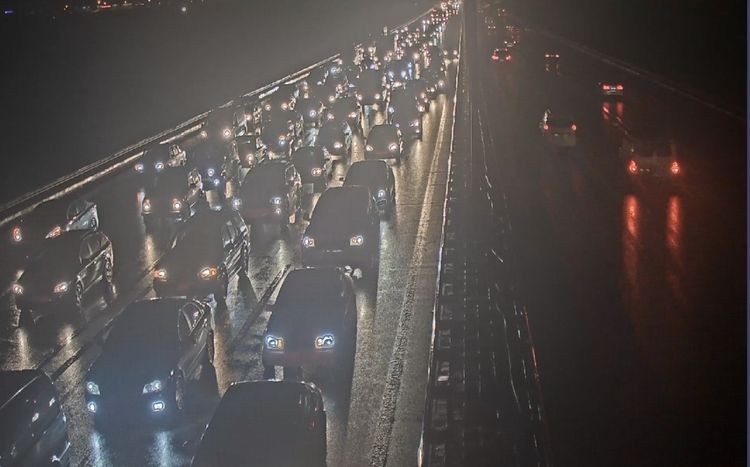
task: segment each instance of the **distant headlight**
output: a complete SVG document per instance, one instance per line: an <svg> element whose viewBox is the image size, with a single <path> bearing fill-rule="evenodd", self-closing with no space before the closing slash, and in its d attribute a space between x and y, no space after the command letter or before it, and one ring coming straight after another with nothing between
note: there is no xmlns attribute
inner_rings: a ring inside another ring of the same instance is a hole
<svg viewBox="0 0 750 467"><path fill-rule="evenodd" d="M281 104L281 109L283 110L287 110L289 106L288 103L285 102Z"/></svg>
<svg viewBox="0 0 750 467"><path fill-rule="evenodd" d="M277 350L279 351L284 350L284 338L275 336L270 334L265 337L265 343L266 349L271 350Z"/></svg>
<svg viewBox="0 0 750 467"><path fill-rule="evenodd" d="M46 236L46 238L53 238L57 237L62 233L62 229L61 226L55 226L50 230Z"/></svg>
<svg viewBox="0 0 750 467"><path fill-rule="evenodd" d="M284 145L286 142L286 135L280 135L278 138L278 142L280 145Z"/></svg>
<svg viewBox="0 0 750 467"><path fill-rule="evenodd" d="M356 119L358 116L357 112L355 111L348 113L348 117L351 119Z"/></svg>
<svg viewBox="0 0 750 467"><path fill-rule="evenodd" d="M327 99L329 103L334 103L336 99L336 96L334 95L329 95Z"/></svg>
<svg viewBox="0 0 750 467"><path fill-rule="evenodd" d="M327 120L330 121L334 120L335 118L334 114L330 112L328 112L326 116Z"/></svg>
<svg viewBox="0 0 750 467"><path fill-rule="evenodd" d="M200 135L204 139L208 137L208 133L204 130L201 130Z"/></svg>
<svg viewBox="0 0 750 467"><path fill-rule="evenodd" d="M154 279L164 281L167 279L167 273L166 269L161 268L159 269L154 270L153 275Z"/></svg>
<svg viewBox="0 0 750 467"><path fill-rule="evenodd" d="M419 126L419 120L413 120L410 124L410 126L415 127Z"/></svg>
<svg viewBox="0 0 750 467"><path fill-rule="evenodd" d="M85 383L86 392L92 395L100 395L100 391L98 386L96 383L90 381Z"/></svg>
<svg viewBox="0 0 750 467"><path fill-rule="evenodd" d="M11 237L12 241L16 243L20 243L23 239L23 233L21 228L17 226L12 229Z"/></svg>
<svg viewBox="0 0 750 467"><path fill-rule="evenodd" d="M23 287L19 284L18 285L17 283L12 285L12 290L13 294L17 295L21 295L25 292L24 291Z"/></svg>
<svg viewBox="0 0 750 467"><path fill-rule="evenodd" d="M371 152L375 150L374 149L373 146L368 144L367 146L366 144L366 150L367 152Z"/></svg>
<svg viewBox="0 0 750 467"><path fill-rule="evenodd" d="M134 166L134 170L139 173L143 173L145 169L144 164L142 163L136 163Z"/></svg>
<svg viewBox="0 0 750 467"><path fill-rule="evenodd" d="M380 198L385 198L386 196L386 190L381 188L377 192L377 197Z"/></svg>
<svg viewBox="0 0 750 467"><path fill-rule="evenodd" d="M156 380L152 381L144 385L142 392L142 394L148 394L152 393L159 392L162 390L162 384L161 380Z"/></svg>
<svg viewBox="0 0 750 467"><path fill-rule="evenodd" d="M151 203L149 199L147 198L143 200L142 204L142 208L143 212L150 212L151 210Z"/></svg>
<svg viewBox="0 0 750 467"><path fill-rule="evenodd" d="M395 112L395 108L393 106L389 106L388 108L388 112L390 113L394 113Z"/></svg>
<svg viewBox="0 0 750 467"><path fill-rule="evenodd" d="M315 342L315 346L316 350L321 350L334 348L335 344L335 339L333 334L328 333L323 335L316 337Z"/></svg>
<svg viewBox="0 0 750 467"><path fill-rule="evenodd" d="M362 235L355 235L350 238L350 246L362 246L364 243L364 236Z"/></svg>
<svg viewBox="0 0 750 467"><path fill-rule="evenodd" d="M336 149L341 149L343 146L344 145L340 142L338 141L334 143L333 146Z"/></svg>
<svg viewBox="0 0 750 467"><path fill-rule="evenodd" d="M222 181L218 178L215 178L213 181L214 186L219 186L221 182Z"/></svg>
<svg viewBox="0 0 750 467"><path fill-rule="evenodd" d="M222 130L222 136L226 139L230 138L232 136L232 132L231 129L227 128L226 128Z"/></svg>
<svg viewBox="0 0 750 467"><path fill-rule="evenodd" d="M306 248L310 248L315 247L315 239L311 237L307 236L305 236L302 241L303 246Z"/></svg>
<svg viewBox="0 0 750 467"><path fill-rule="evenodd" d="M424 105L418 105L418 111L421 112L425 112L426 109Z"/></svg>
<svg viewBox="0 0 750 467"><path fill-rule="evenodd" d="M356 98L361 101L362 99L363 101L363 95L361 93L357 93Z"/></svg>
<svg viewBox="0 0 750 467"><path fill-rule="evenodd" d="M173 199L171 207L173 212L179 212L181 211L183 207L183 203L179 200L177 199Z"/></svg>
<svg viewBox="0 0 750 467"><path fill-rule="evenodd" d="M55 286L53 290L55 294L62 294L66 293L69 289L69 283L67 282L62 282L55 285Z"/></svg>
<svg viewBox="0 0 750 467"><path fill-rule="evenodd" d="M388 147L389 151L395 153L398 149L398 144L396 143L390 143Z"/></svg>
<svg viewBox="0 0 750 467"><path fill-rule="evenodd" d="M254 155L252 154L248 154L246 157L248 164L253 164L254 162Z"/></svg>
<svg viewBox="0 0 750 467"><path fill-rule="evenodd" d="M315 110L310 110L309 112L309 116L313 118L317 116L317 111Z"/></svg>
<svg viewBox="0 0 750 467"><path fill-rule="evenodd" d="M232 198L232 206L234 209L238 209L240 208L242 204L242 200L238 198L234 198L233 200Z"/></svg>
<svg viewBox="0 0 750 467"><path fill-rule="evenodd" d="M215 174L215 169L213 168L209 168L208 167L207 172L208 177L213 177Z"/></svg>
<svg viewBox="0 0 750 467"><path fill-rule="evenodd" d="M208 280L217 277L218 273L218 271L216 267L206 267L202 269L201 269L198 274L199 278L206 280Z"/></svg>
<svg viewBox="0 0 750 467"><path fill-rule="evenodd" d="M323 172L322 168L316 167L311 169L311 175L315 177L318 177L322 175L323 173Z"/></svg>
<svg viewBox="0 0 750 467"><path fill-rule="evenodd" d="M376 93L374 96L376 100L380 100L382 97L381 93Z"/></svg>
<svg viewBox="0 0 750 467"><path fill-rule="evenodd" d="M161 161L157 162L156 162L154 166L155 171L160 172L165 168L165 164Z"/></svg>
<svg viewBox="0 0 750 467"><path fill-rule="evenodd" d="M273 197L270 199L270 203L273 205L281 205L282 203L282 198L280 197Z"/></svg>

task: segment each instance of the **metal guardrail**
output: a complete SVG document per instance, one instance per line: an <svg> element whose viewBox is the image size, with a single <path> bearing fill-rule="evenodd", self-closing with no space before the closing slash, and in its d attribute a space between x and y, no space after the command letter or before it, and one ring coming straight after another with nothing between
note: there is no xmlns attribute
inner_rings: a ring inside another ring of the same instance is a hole
<svg viewBox="0 0 750 467"><path fill-rule="evenodd" d="M266 93L270 95L280 85L299 81L308 75L312 70L338 59L342 54L337 53L314 63L296 72L292 73L207 111L197 115L173 127L141 140L111 155L87 165L57 179L46 185L0 205L0 227L21 216L25 215L42 202L62 196L119 171L141 157L148 146L156 143L167 142L187 136L198 131L209 114L215 110L233 105L237 99L250 99ZM413 24L430 12L431 8L404 23L391 27L391 32Z"/></svg>

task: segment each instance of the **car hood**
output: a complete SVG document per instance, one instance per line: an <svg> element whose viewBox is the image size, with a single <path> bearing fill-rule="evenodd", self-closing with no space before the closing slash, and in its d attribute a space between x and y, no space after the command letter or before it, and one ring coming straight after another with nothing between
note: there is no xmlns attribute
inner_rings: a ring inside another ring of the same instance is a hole
<svg viewBox="0 0 750 467"><path fill-rule="evenodd" d="M17 282L24 287L25 293L29 293L33 290L43 293L51 292L52 288L57 284L64 281L73 282L76 280L78 271L76 267L71 266L51 265L45 262L43 263L33 263L28 265Z"/></svg>
<svg viewBox="0 0 750 467"><path fill-rule="evenodd" d="M208 245L200 245L200 248L181 248L179 245L165 255L159 263L159 268L164 268L167 272L167 278L196 278L201 268L213 266L217 266L222 258L222 253L218 247L215 249L209 248Z"/></svg>
<svg viewBox="0 0 750 467"><path fill-rule="evenodd" d="M102 394L122 388L131 388L136 391L147 383L156 379L166 379L176 366L177 357L175 352L167 350L161 345L137 345L107 348L106 343L102 353L89 369L86 381L93 381L98 385Z"/></svg>

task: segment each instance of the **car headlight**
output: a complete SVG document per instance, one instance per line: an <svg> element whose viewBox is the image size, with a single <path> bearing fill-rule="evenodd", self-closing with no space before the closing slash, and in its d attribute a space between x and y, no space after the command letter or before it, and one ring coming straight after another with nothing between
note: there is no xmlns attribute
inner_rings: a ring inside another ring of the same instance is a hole
<svg viewBox="0 0 750 467"><path fill-rule="evenodd" d="M439 82L437 83L439 87L441 87L445 86L445 81L441 79L441 80L437 81Z"/></svg>
<svg viewBox="0 0 750 467"><path fill-rule="evenodd" d="M163 387L162 385L162 381L157 379L157 380L152 381L144 385L142 392L142 394L148 394L152 393L159 392L161 391Z"/></svg>
<svg viewBox="0 0 750 467"><path fill-rule="evenodd" d="M311 175L315 177L317 177L321 176L323 172L322 168L316 167L311 169Z"/></svg>
<svg viewBox="0 0 750 467"><path fill-rule="evenodd" d="M154 166L155 171L160 172L165 168L165 166L164 162L158 161L160 162L156 162Z"/></svg>
<svg viewBox="0 0 750 467"><path fill-rule="evenodd" d="M381 93L376 93L374 96L376 100L380 100L382 97Z"/></svg>
<svg viewBox="0 0 750 467"><path fill-rule="evenodd" d="M334 103L336 99L336 96L334 95L329 95L327 99L329 103Z"/></svg>
<svg viewBox="0 0 750 467"><path fill-rule="evenodd" d="M396 152L398 149L398 144L396 143L390 143L388 147L389 151L392 152Z"/></svg>
<svg viewBox="0 0 750 467"><path fill-rule="evenodd" d="M273 205L281 205L282 203L282 198L277 196L278 197L273 197L270 199L270 203Z"/></svg>
<svg viewBox="0 0 750 467"><path fill-rule="evenodd" d="M305 236L302 241L303 246L306 248L310 248L315 247L315 239L311 237L307 236Z"/></svg>
<svg viewBox="0 0 750 467"><path fill-rule="evenodd" d="M317 115L317 111L315 110L310 110L309 112L309 116L312 117L316 117Z"/></svg>
<svg viewBox="0 0 750 467"><path fill-rule="evenodd" d="M268 334L265 338L265 343L266 349L271 350L277 350L279 351L284 350L284 338Z"/></svg>
<svg viewBox="0 0 750 467"><path fill-rule="evenodd" d="M226 128L223 130L222 131L222 136L227 139L231 137L232 136L232 132L230 129Z"/></svg>
<svg viewBox="0 0 750 467"><path fill-rule="evenodd" d="M240 208L242 204L242 200L239 198L235 198L233 199L232 200L232 205L234 209L238 209Z"/></svg>
<svg viewBox="0 0 750 467"><path fill-rule="evenodd" d="M168 275L166 269L162 268L161 268L154 270L153 275L154 279L164 281L167 279Z"/></svg>
<svg viewBox="0 0 750 467"><path fill-rule="evenodd" d="M143 200L142 205L142 210L145 212L150 212L151 210L151 203L149 199L147 198Z"/></svg>
<svg viewBox="0 0 750 467"><path fill-rule="evenodd" d="M410 126L415 127L419 126L419 120L413 120L410 124Z"/></svg>
<svg viewBox="0 0 750 467"><path fill-rule="evenodd" d="M89 381L85 383L86 392L92 395L100 395L100 391L98 386L95 382Z"/></svg>
<svg viewBox="0 0 750 467"><path fill-rule="evenodd" d="M221 182L222 181L218 178L216 178L213 180L214 186L219 186Z"/></svg>
<svg viewBox="0 0 750 467"><path fill-rule="evenodd" d="M207 172L208 177L213 177L215 174L215 169L213 168L208 168L206 174Z"/></svg>
<svg viewBox="0 0 750 467"><path fill-rule="evenodd" d="M18 295L22 295L24 291L23 287L19 284L15 283L17 284L13 284L11 289L12 289L13 294Z"/></svg>
<svg viewBox="0 0 750 467"><path fill-rule="evenodd" d="M336 149L341 149L343 146L344 145L340 142L338 141L334 143L333 146Z"/></svg>
<svg viewBox="0 0 750 467"><path fill-rule="evenodd" d="M136 163L134 166L134 170L139 173L143 173L145 169L145 167L143 163Z"/></svg>
<svg viewBox="0 0 750 467"><path fill-rule="evenodd" d="M204 267L204 268L200 270L198 274L199 278L206 280L208 280L217 277L218 273L218 271L216 267Z"/></svg>
<svg viewBox="0 0 750 467"><path fill-rule="evenodd" d="M17 226L12 229L11 236L12 241L16 243L20 243L23 239L23 233L21 228Z"/></svg>
<svg viewBox="0 0 750 467"><path fill-rule="evenodd" d="M281 109L283 110L287 110L289 106L288 103L285 102L281 104Z"/></svg>
<svg viewBox="0 0 750 467"><path fill-rule="evenodd" d="M280 135L278 138L278 142L280 145L284 145L286 143L286 139L287 139L285 135Z"/></svg>
<svg viewBox="0 0 750 467"><path fill-rule="evenodd" d="M389 106L388 108L388 112L390 113L394 113L395 112L395 108L393 106Z"/></svg>
<svg viewBox="0 0 750 467"><path fill-rule="evenodd" d="M62 294L66 293L69 289L69 283L67 282L61 282L56 285L53 289L54 293L58 294Z"/></svg>
<svg viewBox="0 0 750 467"><path fill-rule="evenodd" d="M351 237L350 240L350 246L362 246L364 243L364 236L360 234L361 235L356 235Z"/></svg>
<svg viewBox="0 0 750 467"><path fill-rule="evenodd" d="M348 117L351 119L356 119L358 116L357 112L355 111L348 113Z"/></svg>
<svg viewBox="0 0 750 467"><path fill-rule="evenodd" d="M177 212L181 211L183 206L183 204L180 200L176 199L173 199L171 207L172 207L172 211Z"/></svg>
<svg viewBox="0 0 750 467"><path fill-rule="evenodd" d="M359 100L359 101L363 100L363 95L360 93L359 92L356 96L357 100Z"/></svg>
<svg viewBox="0 0 750 467"><path fill-rule="evenodd" d="M385 198L386 196L386 190L381 188L377 192L377 197L380 198Z"/></svg>
<svg viewBox="0 0 750 467"><path fill-rule="evenodd" d="M321 350L334 348L335 344L335 340L334 335L330 333L326 333L326 334L316 337L315 342L315 346L316 350Z"/></svg>
<svg viewBox="0 0 750 467"><path fill-rule="evenodd" d="M57 237L62 233L62 229L61 226L55 226L50 230L46 236L46 238L53 238Z"/></svg>
<svg viewBox="0 0 750 467"><path fill-rule="evenodd" d="M252 154L248 154L246 157L248 164L253 164L254 162L254 155Z"/></svg>
<svg viewBox="0 0 750 467"><path fill-rule="evenodd" d="M388 74L388 77L393 78L394 76L394 75L393 71L390 71L386 74Z"/></svg>
<svg viewBox="0 0 750 467"><path fill-rule="evenodd" d="M367 146L366 144L366 151L370 152L374 151L374 150L373 146L368 144Z"/></svg>

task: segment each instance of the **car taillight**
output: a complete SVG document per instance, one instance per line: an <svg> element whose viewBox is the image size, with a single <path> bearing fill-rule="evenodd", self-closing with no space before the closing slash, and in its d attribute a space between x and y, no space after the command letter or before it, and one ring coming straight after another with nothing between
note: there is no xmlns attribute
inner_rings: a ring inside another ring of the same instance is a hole
<svg viewBox="0 0 750 467"><path fill-rule="evenodd" d="M673 161L670 168L671 173L675 175L679 174L681 169L677 161Z"/></svg>
<svg viewBox="0 0 750 467"><path fill-rule="evenodd" d="M571 125L571 129L574 133L577 129L577 126L574 124Z"/></svg>
<svg viewBox="0 0 750 467"><path fill-rule="evenodd" d="M635 173L637 172L638 168L638 167L637 163L633 160L631 160L628 167L629 172L634 174Z"/></svg>
<svg viewBox="0 0 750 467"><path fill-rule="evenodd" d="M545 130L545 131L549 130L549 126L546 124L543 125L543 130Z"/></svg>
<svg viewBox="0 0 750 467"><path fill-rule="evenodd" d="M616 88L618 91L622 91L624 89L623 85L619 84L616 87Z"/></svg>
<svg viewBox="0 0 750 467"><path fill-rule="evenodd" d="M603 84L602 87L603 90L609 90L610 88L610 86L606 84Z"/></svg>

